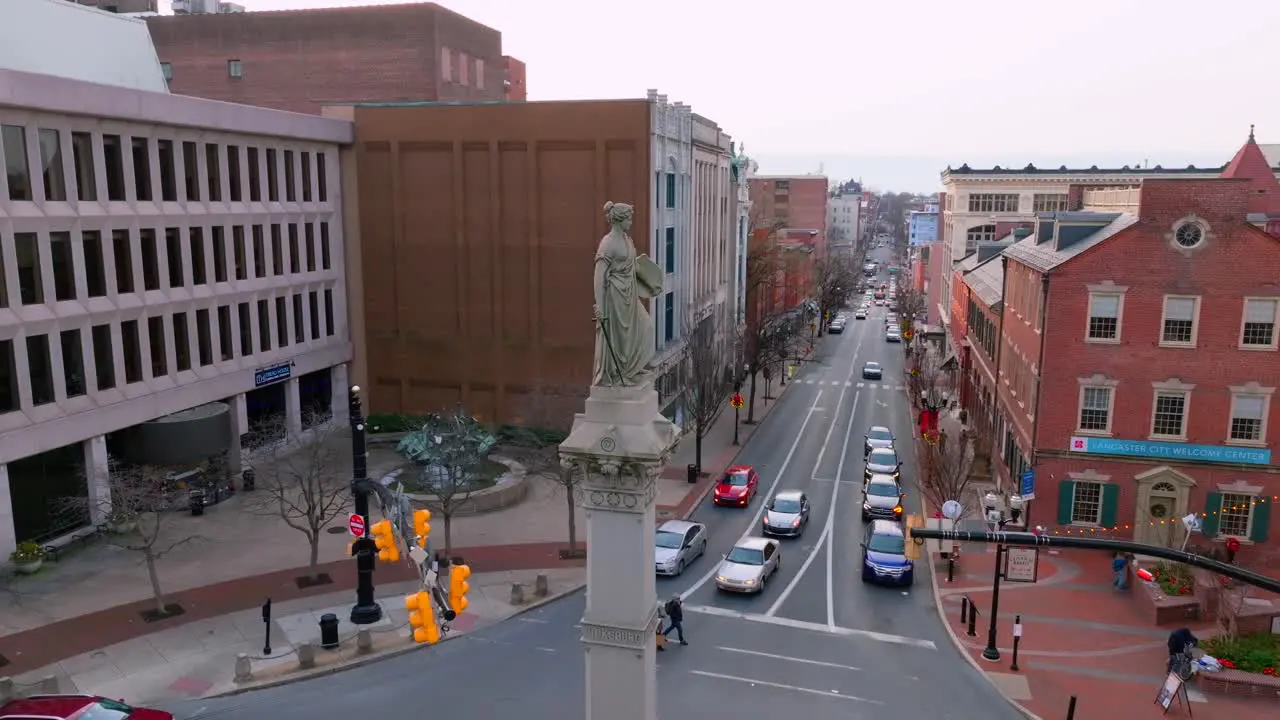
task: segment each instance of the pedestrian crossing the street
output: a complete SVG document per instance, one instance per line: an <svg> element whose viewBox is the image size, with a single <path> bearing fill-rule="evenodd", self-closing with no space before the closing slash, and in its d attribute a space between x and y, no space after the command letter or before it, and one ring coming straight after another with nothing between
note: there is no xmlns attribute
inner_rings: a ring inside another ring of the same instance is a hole
<svg viewBox="0 0 1280 720"><path fill-rule="evenodd" d="M898 391L906 390L904 385L895 385L888 383L862 382L830 380L798 379L795 382L803 384L827 386L837 387L841 386L848 387L855 387L861 389L880 389Z"/></svg>

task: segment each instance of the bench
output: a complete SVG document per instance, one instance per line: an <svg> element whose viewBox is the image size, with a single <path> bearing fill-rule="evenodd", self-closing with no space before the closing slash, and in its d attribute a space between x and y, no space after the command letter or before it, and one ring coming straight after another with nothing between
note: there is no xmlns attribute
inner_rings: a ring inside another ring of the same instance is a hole
<svg viewBox="0 0 1280 720"><path fill-rule="evenodd" d="M43 546L45 559L55 563L59 561L61 552L73 549L88 542L92 541L105 533L107 529L105 525L86 527L76 530L56 545L50 544Z"/></svg>

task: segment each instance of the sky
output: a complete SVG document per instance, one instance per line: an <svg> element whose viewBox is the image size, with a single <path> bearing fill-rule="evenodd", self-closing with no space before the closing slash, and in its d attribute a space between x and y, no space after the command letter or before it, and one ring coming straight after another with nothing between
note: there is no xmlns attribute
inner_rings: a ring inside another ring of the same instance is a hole
<svg viewBox="0 0 1280 720"><path fill-rule="evenodd" d="M1273 35L1280 22L1280 0L1074 0L1070 3L1017 0L917 0L902 3L841 0L441 0L443 6L503 32L504 52L527 63L529 100L643 97L652 87L722 125L768 173L824 172L836 179L856 178L880 190L936 192L946 165L1024 167L1158 165L1173 167L1222 165L1232 157L1256 122L1258 142L1280 142L1280 94L1269 89L1277 62ZM397 3L403 0L237 0L250 11Z"/></svg>

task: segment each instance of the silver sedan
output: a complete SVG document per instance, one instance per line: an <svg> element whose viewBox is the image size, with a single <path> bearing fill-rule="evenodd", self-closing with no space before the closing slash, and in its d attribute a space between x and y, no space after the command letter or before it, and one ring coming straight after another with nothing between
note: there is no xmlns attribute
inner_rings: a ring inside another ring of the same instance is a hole
<svg viewBox="0 0 1280 720"><path fill-rule="evenodd" d="M700 523L677 520L669 520L655 530L655 573L661 575L678 576L695 560L706 552L708 534L706 526Z"/></svg>
<svg viewBox="0 0 1280 720"><path fill-rule="evenodd" d="M779 569L781 559L778 541L771 539L752 537L741 540L726 556L717 571L716 580L717 587L724 591L744 593L762 593L768 581Z"/></svg>

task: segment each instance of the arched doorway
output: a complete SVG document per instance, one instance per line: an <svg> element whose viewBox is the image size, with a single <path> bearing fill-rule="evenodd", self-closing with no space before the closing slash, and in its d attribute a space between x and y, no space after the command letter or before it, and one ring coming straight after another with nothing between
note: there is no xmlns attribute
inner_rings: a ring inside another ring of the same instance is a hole
<svg viewBox="0 0 1280 720"><path fill-rule="evenodd" d="M1160 466L1137 475L1137 503L1135 511L1135 541L1147 544L1170 547L1180 544L1185 533L1180 519L1187 513L1189 493L1195 482L1191 477L1167 466Z"/></svg>

